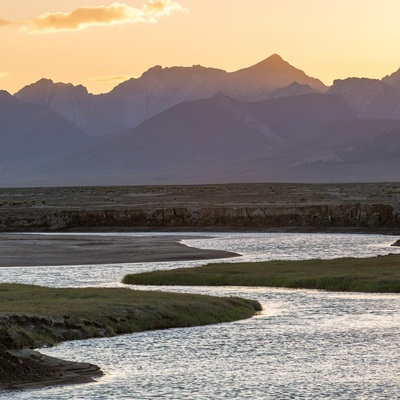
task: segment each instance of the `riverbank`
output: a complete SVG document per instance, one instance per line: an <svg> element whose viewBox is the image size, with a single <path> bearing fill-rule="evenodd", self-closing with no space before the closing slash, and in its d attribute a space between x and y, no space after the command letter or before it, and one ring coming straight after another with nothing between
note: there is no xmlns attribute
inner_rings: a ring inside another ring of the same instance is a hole
<svg viewBox="0 0 400 400"><path fill-rule="evenodd" d="M363 258L344 258L329 260L272 261L258 262L209 264L204 266L187 269L183 268L164 271L158 271L126 275L123 280L124 284L145 285L174 285L197 286L250 286L316 289L332 291L370 292L389 293L400 293L400 255L391 255Z"/></svg>
<svg viewBox="0 0 400 400"><path fill-rule="evenodd" d="M57 289L26 285L0 284L0 350L0 388L8 389L37 387L38 385L61 384L76 382L80 379L85 381L102 374L97 367L89 364L75 364L40 356L20 350L55 345L63 341L107 337L149 330L196 326L226 322L249 318L262 309L261 305L255 301L236 298L220 298L209 296L155 292L144 292L118 288ZM60 370L63 365L66 369Z"/></svg>
<svg viewBox="0 0 400 400"><path fill-rule="evenodd" d="M109 231L200 230L238 231L245 230L271 231L276 230L332 232L354 231L359 232L400 233L400 183L306 184L271 183L254 183L250 184L143 186L100 187L75 187L0 189L0 232L23 231L82 231L105 230Z"/></svg>

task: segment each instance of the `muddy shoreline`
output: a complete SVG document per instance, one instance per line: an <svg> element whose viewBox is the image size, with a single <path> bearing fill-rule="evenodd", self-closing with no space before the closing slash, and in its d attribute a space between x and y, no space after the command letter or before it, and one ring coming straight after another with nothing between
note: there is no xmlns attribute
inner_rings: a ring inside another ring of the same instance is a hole
<svg viewBox="0 0 400 400"><path fill-rule="evenodd" d="M98 366L87 363L81 363L59 359L42 354L37 351L26 349L18 350L0 351L0 358L1 364L7 363L7 370L1 372L6 374L9 382L5 384L0 381L0 395L2 391L10 391L23 390L47 387L47 386L77 384L93 382L104 374Z"/></svg>

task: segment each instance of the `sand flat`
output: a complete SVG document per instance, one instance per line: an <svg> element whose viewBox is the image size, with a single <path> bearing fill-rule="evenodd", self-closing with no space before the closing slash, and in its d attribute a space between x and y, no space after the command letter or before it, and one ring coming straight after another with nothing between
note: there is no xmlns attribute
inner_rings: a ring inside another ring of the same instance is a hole
<svg viewBox="0 0 400 400"><path fill-rule="evenodd" d="M225 251L207 250L192 248L180 243L182 236L144 236L140 237L124 236L72 235L65 234L59 235L37 234L0 234L0 267L37 266L81 265L94 264L123 263L196 260L233 257L239 254Z"/></svg>

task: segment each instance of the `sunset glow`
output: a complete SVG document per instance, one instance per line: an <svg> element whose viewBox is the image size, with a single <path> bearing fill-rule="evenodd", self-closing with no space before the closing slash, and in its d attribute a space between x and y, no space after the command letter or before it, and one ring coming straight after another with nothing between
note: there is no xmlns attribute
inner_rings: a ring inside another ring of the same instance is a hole
<svg viewBox="0 0 400 400"><path fill-rule="evenodd" d="M317 0L283 0L279 2L260 0L245 2L239 0L203 1L176 0L134 0L108 3L103 0L55 0L45 0L38 2L23 0L3 0L0 16L1 43L0 88L14 93L25 85L45 77L57 81L82 84L95 93L109 91L120 81L133 76L139 76L153 65L172 66L190 66L196 64L232 71L252 65L275 53L280 54L285 60L328 85L335 79L353 76L380 78L400 68L400 26L398 19L400 4L397 0L385 0L379 3L371 0L324 2Z"/></svg>

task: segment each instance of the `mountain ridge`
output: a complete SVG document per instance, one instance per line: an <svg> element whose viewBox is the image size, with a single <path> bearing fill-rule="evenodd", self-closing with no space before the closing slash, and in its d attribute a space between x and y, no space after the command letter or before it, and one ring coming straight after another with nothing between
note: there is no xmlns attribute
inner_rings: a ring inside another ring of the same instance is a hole
<svg viewBox="0 0 400 400"><path fill-rule="evenodd" d="M84 86L57 82L44 78L22 89L13 96L0 90L0 184L20 182L67 182L71 184L106 184L204 183L267 181L327 181L384 179L400 179L400 122L400 89L395 86L400 70L381 79L353 78L335 80L329 89L321 93L321 82L310 77L275 54L252 66L233 72L197 65L190 67L152 67L137 78L130 79L118 85L109 94L91 95Z"/></svg>
<svg viewBox="0 0 400 400"><path fill-rule="evenodd" d="M253 66L234 72L227 72L221 69L205 67L198 65L190 67L167 67L155 66L146 71L138 78L132 78L119 84L108 93L97 95L90 94L83 86L53 82L47 79L42 79L33 84L26 86L16 93L15 97L21 100L46 105L82 129L91 136L100 136L121 131L138 125L168 108L184 101L205 99L220 91L231 97L242 100L259 100L268 98L274 90L286 87L296 81L301 84L308 85L314 90L325 91L326 87L317 79L308 77L305 73L292 66L277 55L273 55ZM279 96L279 92L275 92L275 97Z"/></svg>

